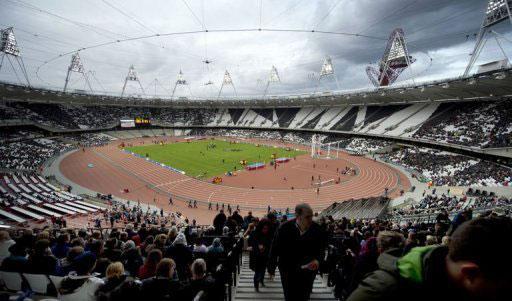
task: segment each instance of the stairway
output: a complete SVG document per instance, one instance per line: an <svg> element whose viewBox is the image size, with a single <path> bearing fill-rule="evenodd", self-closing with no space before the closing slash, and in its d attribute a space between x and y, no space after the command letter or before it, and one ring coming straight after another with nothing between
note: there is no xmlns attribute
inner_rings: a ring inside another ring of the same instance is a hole
<svg viewBox="0 0 512 301"><path fill-rule="evenodd" d="M245 253L243 257L243 262L236 289L235 288L234 300L253 300L257 301L259 300L263 301L284 300L284 297L279 272L276 271L275 279L271 282L268 278L268 273L265 277L265 287L260 287L259 292L255 292L253 281L254 272L249 269L249 256ZM318 275L314 282L313 291L310 297L310 300L317 300L334 301L335 299L331 288L327 287L325 281Z"/></svg>

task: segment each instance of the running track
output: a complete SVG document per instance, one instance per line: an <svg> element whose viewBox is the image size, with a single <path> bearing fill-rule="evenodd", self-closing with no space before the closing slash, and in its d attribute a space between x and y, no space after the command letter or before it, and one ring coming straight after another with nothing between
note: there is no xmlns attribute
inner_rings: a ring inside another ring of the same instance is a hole
<svg viewBox="0 0 512 301"><path fill-rule="evenodd" d="M194 179L187 176L165 169L145 160L123 152L118 147L117 142L106 146L90 148L84 151L78 151L63 159L60 166L61 172L70 180L82 186L105 194L110 193L122 198L149 203L155 202L161 207L170 208L167 201L169 195L173 195L175 199L197 199L200 209L189 209L184 202L176 202L172 210L179 211L190 217L194 216L200 222L209 224L215 211L208 211L206 207L208 202L230 204L235 208L237 204L244 210L265 211L268 205L274 208L292 208L299 202L309 202L317 210L321 210L336 201L383 195L385 187L389 188L390 196L397 196L402 188L406 191L410 188L410 183L406 176L392 167L364 157L354 156L344 153L340 153L340 159L351 162L358 170L358 174L350 179L339 184L322 187L317 195L316 188L300 189L255 189L229 186L212 184L208 182ZM130 193L122 193L123 188L130 188ZM257 186L258 176L251 180ZM90 163L94 164L93 168L86 167Z"/></svg>

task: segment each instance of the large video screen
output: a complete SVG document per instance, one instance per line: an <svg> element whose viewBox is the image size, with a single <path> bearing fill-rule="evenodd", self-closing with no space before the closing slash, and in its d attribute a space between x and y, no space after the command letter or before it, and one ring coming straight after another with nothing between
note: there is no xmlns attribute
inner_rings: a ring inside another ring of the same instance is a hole
<svg viewBox="0 0 512 301"><path fill-rule="evenodd" d="M131 128L135 127L135 120L133 119L121 119L120 122L121 127L124 128Z"/></svg>

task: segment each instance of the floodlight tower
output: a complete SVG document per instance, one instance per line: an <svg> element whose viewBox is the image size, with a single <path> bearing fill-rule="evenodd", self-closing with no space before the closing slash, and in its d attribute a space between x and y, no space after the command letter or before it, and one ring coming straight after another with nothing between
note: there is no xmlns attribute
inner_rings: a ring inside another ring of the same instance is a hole
<svg viewBox="0 0 512 301"><path fill-rule="evenodd" d="M272 83L280 83L280 78L277 70L275 66L272 66L272 68L267 82L266 87L264 91L263 97L265 97L267 93L269 86Z"/></svg>
<svg viewBox="0 0 512 301"><path fill-rule="evenodd" d="M187 81L184 78L182 70L180 68L180 72L178 74L177 79L174 86L171 96L171 100L172 99L175 93L176 89L178 85L184 85L184 86L188 85Z"/></svg>
<svg viewBox="0 0 512 301"><path fill-rule="evenodd" d="M220 88L217 99L219 99L224 86L231 85L233 88L235 95L236 98L237 96L237 94L235 86L229 73L228 70L226 70L224 76L221 87Z"/></svg>
<svg viewBox="0 0 512 301"><path fill-rule="evenodd" d="M129 68L128 73L125 79L121 95L121 97L123 97L128 81L135 81L138 83L141 90L144 95L145 95L145 92L143 87L133 65L132 64Z"/></svg>
<svg viewBox="0 0 512 301"><path fill-rule="evenodd" d="M463 75L463 77L467 77L475 63L483 48L485 44L485 36L491 31L490 29L491 27L508 19L512 23L512 13L511 15L512 0L489 0L485 13L484 19L479 32L477 36L477 40L469 62Z"/></svg>
<svg viewBox="0 0 512 301"><path fill-rule="evenodd" d="M336 87L339 91L339 86L337 78L335 74L334 67L331 59L328 55L324 60L320 74L318 79L319 83L324 78L333 77L336 83Z"/></svg>
<svg viewBox="0 0 512 301"><path fill-rule="evenodd" d="M0 71L3 64L4 59L7 58L17 78L21 82L16 71L16 69L11 59L11 58L16 61L24 77L28 87L30 87L29 77L22 59L20 50L15 37L12 27L0 30Z"/></svg>
<svg viewBox="0 0 512 301"><path fill-rule="evenodd" d="M403 30L401 28L397 28L391 33L383 56L378 64L378 70L369 65L366 69L367 74L372 83L377 87L383 86L387 86L394 83L400 74L413 63L416 61L408 52Z"/></svg>
<svg viewBox="0 0 512 301"><path fill-rule="evenodd" d="M74 72L79 73L82 75L92 93L94 91L93 90L86 74L82 63L78 52L72 55L72 56L70 64L68 68L67 74L63 91L66 92L69 81L71 76L71 72Z"/></svg>

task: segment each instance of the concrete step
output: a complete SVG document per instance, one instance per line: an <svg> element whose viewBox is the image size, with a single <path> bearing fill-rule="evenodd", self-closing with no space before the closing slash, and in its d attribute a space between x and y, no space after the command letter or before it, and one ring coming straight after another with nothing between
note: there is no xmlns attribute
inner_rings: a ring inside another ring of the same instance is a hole
<svg viewBox="0 0 512 301"><path fill-rule="evenodd" d="M277 287L273 286L269 286L263 287L260 286L259 291L260 289L260 293L266 294L267 293L283 293L282 286ZM240 293L254 293L255 291L254 287L252 286L250 286L245 287L237 287L237 292ZM313 293L315 294L319 294L332 293L331 289L326 287L327 288L313 288Z"/></svg>
<svg viewBox="0 0 512 301"><path fill-rule="evenodd" d="M253 283L254 272L249 269L248 260L248 256L243 256L243 262L237 283L234 294L234 301L239 300L246 301L244 300L259 301L282 301L284 298L279 272L277 270L274 280L270 281L267 274L265 277L265 287L260 287L259 292L255 291ZM331 288L327 287L325 283L321 277L318 275L313 284L314 285L310 300L316 301L335 301Z"/></svg>

